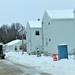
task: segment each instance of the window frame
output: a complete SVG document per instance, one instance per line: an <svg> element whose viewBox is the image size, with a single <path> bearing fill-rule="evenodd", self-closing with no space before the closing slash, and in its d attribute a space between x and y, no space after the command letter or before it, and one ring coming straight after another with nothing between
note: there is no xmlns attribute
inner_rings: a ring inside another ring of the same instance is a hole
<svg viewBox="0 0 75 75"><path fill-rule="evenodd" d="M38 36L40 35L40 31L38 29L36 32L35 30L35 35Z"/></svg>

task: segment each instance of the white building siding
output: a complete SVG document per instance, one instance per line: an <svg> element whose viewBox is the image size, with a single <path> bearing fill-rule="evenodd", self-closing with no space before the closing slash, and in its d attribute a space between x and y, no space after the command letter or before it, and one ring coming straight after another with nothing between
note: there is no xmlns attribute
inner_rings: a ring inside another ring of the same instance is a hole
<svg viewBox="0 0 75 75"><path fill-rule="evenodd" d="M27 52L30 53L31 51L31 29L29 23L27 23L26 30L26 42L27 40L26 44L27 48Z"/></svg>
<svg viewBox="0 0 75 75"><path fill-rule="evenodd" d="M36 48L40 46L42 46L42 29L40 28L32 28L31 31L31 42L32 46L31 44L33 51L37 52L36 51ZM39 35L35 35L37 34L34 32L39 31Z"/></svg>
<svg viewBox="0 0 75 75"><path fill-rule="evenodd" d="M64 19L51 19L47 12L46 11L42 20L43 33L44 47L45 52L46 51L50 51L52 53L58 53L58 45L64 43L68 45L68 52L74 48L75 48L75 32L74 19L69 19L71 18L67 19L62 18ZM50 25L48 24L50 21Z"/></svg>
<svg viewBox="0 0 75 75"><path fill-rule="evenodd" d="M51 35L51 45L50 43L51 47L51 52L56 53L58 52L57 46L59 45L57 44L63 44L64 43L68 45L68 52L72 50L74 47L75 49L75 41L74 43L75 39L75 34L74 29L75 31L74 24L74 20L53 20L51 23L51 30L49 31L48 32L52 31L50 32L52 32ZM49 37L49 36L48 35L48 37Z"/></svg>
<svg viewBox="0 0 75 75"><path fill-rule="evenodd" d="M47 46L51 43L49 40L51 37L51 31L49 32L47 31L52 29L51 28L49 24L48 26L49 21L51 25L51 19L48 15L46 11L45 11L42 21L42 25L43 31L42 29L43 34L43 38L41 39L45 42L43 42L44 51L50 51L50 47ZM49 37L48 38L48 36L49 36Z"/></svg>
<svg viewBox="0 0 75 75"><path fill-rule="evenodd" d="M17 49L16 51L20 51L20 47L22 46L22 40L16 40L12 41L6 44L6 50L11 51L15 51L15 46Z"/></svg>
<svg viewBox="0 0 75 75"><path fill-rule="evenodd" d="M28 22L26 28L26 33L27 47L27 51L28 53L32 52L36 52L36 48L39 47L43 46L42 45L42 27L41 29L40 25L37 25L41 23L42 22L37 21L31 21L33 22ZM35 31L39 31L39 35L35 35ZM37 26L38 27L35 26L36 24Z"/></svg>

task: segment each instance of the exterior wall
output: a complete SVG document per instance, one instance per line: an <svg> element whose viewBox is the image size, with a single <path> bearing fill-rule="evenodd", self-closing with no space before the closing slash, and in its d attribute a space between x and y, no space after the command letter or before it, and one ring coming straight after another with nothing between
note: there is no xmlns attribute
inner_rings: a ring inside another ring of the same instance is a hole
<svg viewBox="0 0 75 75"><path fill-rule="evenodd" d="M74 20L73 19L71 20L53 20L51 23L51 29L52 27L51 32L52 32L51 39L51 48L52 46L51 51L52 49L53 53L57 53L58 51L57 46L60 44L67 44L68 46L68 52L70 52L74 47L75 49L75 41L74 43L75 39L75 33ZM48 30L48 32L49 32L49 31Z"/></svg>
<svg viewBox="0 0 75 75"><path fill-rule="evenodd" d="M43 36L44 40L43 38L44 42L44 50L47 50L51 52L52 53L58 53L58 48L57 48L59 44L67 44L68 46L68 52L74 48L75 48L75 32L74 19L63 19L51 20L47 13L46 12L43 18L42 22L44 22L43 25ZM48 22L50 22L50 25L48 25Z"/></svg>
<svg viewBox="0 0 75 75"><path fill-rule="evenodd" d="M12 45L6 45L6 51L15 51L15 45L17 47L17 51L20 51L20 46L22 45L22 41L20 41Z"/></svg>
<svg viewBox="0 0 75 75"><path fill-rule="evenodd" d="M32 51L35 51L35 53L38 47L39 47L41 51L42 47L42 28L31 28L31 43ZM40 34L39 35L35 35L36 30L37 32L38 30Z"/></svg>
<svg viewBox="0 0 75 75"><path fill-rule="evenodd" d="M31 28L29 23L27 23L26 32L27 32L26 35L26 41L27 45L26 43L27 48L27 52L29 55L30 52L34 52L35 50L35 53L38 46L41 50L42 42L42 28ZM39 37L38 35L35 35L35 31L39 31L40 33Z"/></svg>
<svg viewBox="0 0 75 75"><path fill-rule="evenodd" d="M42 39L43 42L42 42L44 50L45 51L50 51L50 47L47 46L50 44L51 44L51 41L48 40L51 39L51 31L49 32L47 31L52 29L51 28L49 24L48 26L49 21L51 24L51 19L48 15L47 12L45 12L42 20L42 33L43 31L42 36L43 36ZM50 46L51 46L52 45L50 45Z"/></svg>
<svg viewBox="0 0 75 75"><path fill-rule="evenodd" d="M31 29L29 23L27 23L26 30L26 43L27 49L27 53L30 53L32 49L31 48Z"/></svg>
<svg viewBox="0 0 75 75"><path fill-rule="evenodd" d="M73 12L74 14L74 28L75 26L75 8Z"/></svg>

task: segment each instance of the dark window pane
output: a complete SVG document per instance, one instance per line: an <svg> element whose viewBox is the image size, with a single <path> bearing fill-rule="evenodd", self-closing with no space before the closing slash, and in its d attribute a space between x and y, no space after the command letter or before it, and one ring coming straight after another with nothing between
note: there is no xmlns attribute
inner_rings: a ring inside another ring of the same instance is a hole
<svg viewBox="0 0 75 75"><path fill-rule="evenodd" d="M48 40L51 41L51 39Z"/></svg>
<svg viewBox="0 0 75 75"><path fill-rule="evenodd" d="M50 22L48 22L48 25L50 25Z"/></svg>
<svg viewBox="0 0 75 75"><path fill-rule="evenodd" d="M36 30L35 35L39 35L39 31L37 31Z"/></svg>

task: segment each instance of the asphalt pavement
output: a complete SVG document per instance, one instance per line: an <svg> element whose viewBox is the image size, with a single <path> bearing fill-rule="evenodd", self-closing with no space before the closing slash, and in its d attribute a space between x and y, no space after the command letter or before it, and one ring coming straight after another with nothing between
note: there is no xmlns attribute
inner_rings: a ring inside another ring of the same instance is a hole
<svg viewBox="0 0 75 75"><path fill-rule="evenodd" d="M50 75L52 74L45 73L41 71L35 67L29 67L28 65L24 66L26 65L21 65L8 60L9 59L1 60L0 58L0 75Z"/></svg>

